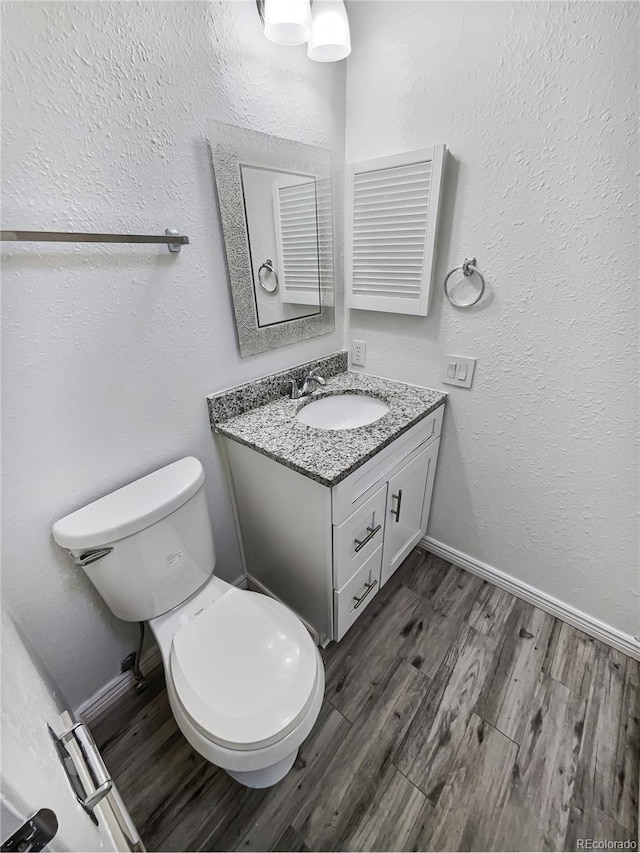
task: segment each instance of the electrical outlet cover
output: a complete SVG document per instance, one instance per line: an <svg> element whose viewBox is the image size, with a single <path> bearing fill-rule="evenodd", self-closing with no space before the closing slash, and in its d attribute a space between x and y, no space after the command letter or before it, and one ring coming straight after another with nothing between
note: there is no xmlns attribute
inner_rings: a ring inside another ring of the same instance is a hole
<svg viewBox="0 0 640 853"><path fill-rule="evenodd" d="M352 340L351 358L351 362L353 365L364 366L366 362L366 342L364 341Z"/></svg>

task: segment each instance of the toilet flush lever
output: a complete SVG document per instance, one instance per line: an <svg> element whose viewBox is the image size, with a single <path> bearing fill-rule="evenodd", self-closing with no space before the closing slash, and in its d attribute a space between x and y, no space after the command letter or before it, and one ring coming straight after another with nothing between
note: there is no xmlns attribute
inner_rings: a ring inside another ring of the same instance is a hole
<svg viewBox="0 0 640 853"><path fill-rule="evenodd" d="M86 566L99 560L111 553L113 549L112 547L104 547L102 548L92 549L85 551L78 555L71 552L70 553L73 560L76 565L83 568Z"/></svg>

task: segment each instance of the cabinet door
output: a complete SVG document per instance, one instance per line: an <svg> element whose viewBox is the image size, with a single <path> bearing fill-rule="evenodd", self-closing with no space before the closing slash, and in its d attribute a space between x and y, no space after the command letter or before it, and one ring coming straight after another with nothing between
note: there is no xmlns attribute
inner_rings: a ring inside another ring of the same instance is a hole
<svg viewBox="0 0 640 853"><path fill-rule="evenodd" d="M426 531L439 444L439 438L417 455L389 480L388 488L381 584L386 582L396 570L410 551L420 540Z"/></svg>

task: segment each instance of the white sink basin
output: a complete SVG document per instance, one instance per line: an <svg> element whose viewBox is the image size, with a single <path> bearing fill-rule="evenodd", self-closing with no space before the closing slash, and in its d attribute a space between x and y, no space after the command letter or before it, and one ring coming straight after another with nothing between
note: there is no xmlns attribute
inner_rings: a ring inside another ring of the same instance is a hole
<svg viewBox="0 0 640 853"><path fill-rule="evenodd" d="M296 417L302 423L315 428L333 430L352 429L373 423L388 413L389 407L382 401L376 398L358 394L344 393L323 397L308 404L301 408Z"/></svg>

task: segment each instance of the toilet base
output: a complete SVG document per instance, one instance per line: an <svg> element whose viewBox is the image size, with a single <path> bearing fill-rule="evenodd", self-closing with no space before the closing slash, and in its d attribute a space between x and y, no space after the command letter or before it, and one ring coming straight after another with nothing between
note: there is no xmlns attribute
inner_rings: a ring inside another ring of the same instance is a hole
<svg viewBox="0 0 640 853"><path fill-rule="evenodd" d="M237 782L249 788L266 788L274 785L283 779L292 767L296 759L299 750L297 749L275 764L262 769L250 771L235 771L226 769L226 773Z"/></svg>

